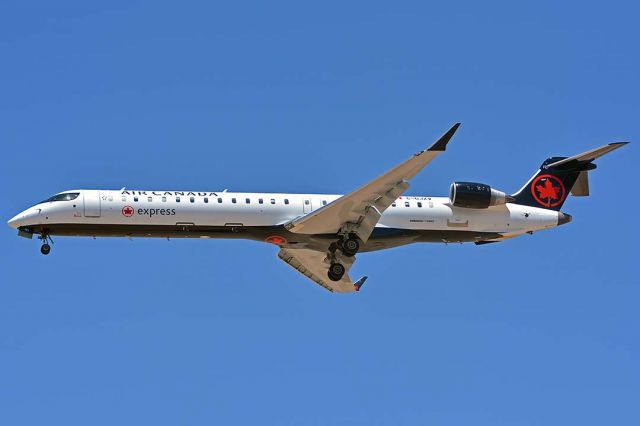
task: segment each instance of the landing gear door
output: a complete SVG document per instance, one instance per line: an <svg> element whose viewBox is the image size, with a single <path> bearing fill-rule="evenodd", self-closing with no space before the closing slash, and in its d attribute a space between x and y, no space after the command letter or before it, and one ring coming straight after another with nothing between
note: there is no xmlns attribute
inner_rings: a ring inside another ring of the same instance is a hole
<svg viewBox="0 0 640 426"><path fill-rule="evenodd" d="M84 202L84 217L101 217L101 205L100 194L98 190L83 190Z"/></svg>

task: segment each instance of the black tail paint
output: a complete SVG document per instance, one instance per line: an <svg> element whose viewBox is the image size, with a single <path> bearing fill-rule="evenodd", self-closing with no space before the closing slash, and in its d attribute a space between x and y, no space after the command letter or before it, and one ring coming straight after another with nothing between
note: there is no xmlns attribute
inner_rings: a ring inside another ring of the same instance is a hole
<svg viewBox="0 0 640 426"><path fill-rule="evenodd" d="M568 157L551 157L544 161L539 170L534 177L529 180L520 191L512 195L515 199L515 203L523 205L538 207L559 211L574 185L580 173L580 172L595 169L596 165L588 161L586 162L572 161L552 168L548 166Z"/></svg>

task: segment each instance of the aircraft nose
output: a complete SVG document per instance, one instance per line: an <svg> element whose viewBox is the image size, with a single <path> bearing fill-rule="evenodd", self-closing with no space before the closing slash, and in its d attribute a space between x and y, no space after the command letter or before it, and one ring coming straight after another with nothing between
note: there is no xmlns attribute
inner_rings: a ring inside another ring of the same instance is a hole
<svg viewBox="0 0 640 426"><path fill-rule="evenodd" d="M20 226L23 218L25 214L21 213L11 218L7 223L8 225L13 228L16 229Z"/></svg>
<svg viewBox="0 0 640 426"><path fill-rule="evenodd" d="M26 226L33 225L36 219L42 211L40 208L29 208L10 219L7 223L9 226L16 229L22 226Z"/></svg>

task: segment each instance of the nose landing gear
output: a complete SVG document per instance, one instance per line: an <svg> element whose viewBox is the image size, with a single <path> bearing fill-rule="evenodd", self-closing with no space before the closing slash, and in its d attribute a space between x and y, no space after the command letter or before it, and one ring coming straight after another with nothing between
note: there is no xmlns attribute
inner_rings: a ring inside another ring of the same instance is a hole
<svg viewBox="0 0 640 426"><path fill-rule="evenodd" d="M53 244L53 241L49 235L44 232L40 235L39 239L42 241L42 245L40 250L43 255L48 255L51 250L51 246L47 243L50 242Z"/></svg>

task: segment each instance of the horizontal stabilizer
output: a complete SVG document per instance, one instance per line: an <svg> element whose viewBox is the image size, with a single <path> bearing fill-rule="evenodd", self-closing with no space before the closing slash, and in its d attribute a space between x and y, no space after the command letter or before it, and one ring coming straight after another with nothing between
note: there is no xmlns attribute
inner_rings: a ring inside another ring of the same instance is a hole
<svg viewBox="0 0 640 426"><path fill-rule="evenodd" d="M592 161L606 154L627 144L629 142L615 142L582 153L571 157L566 158L561 160L547 165L548 168L558 168L558 166L567 165L570 163L576 162L580 163Z"/></svg>

